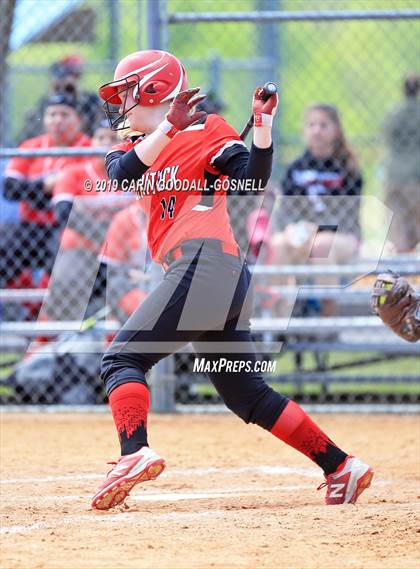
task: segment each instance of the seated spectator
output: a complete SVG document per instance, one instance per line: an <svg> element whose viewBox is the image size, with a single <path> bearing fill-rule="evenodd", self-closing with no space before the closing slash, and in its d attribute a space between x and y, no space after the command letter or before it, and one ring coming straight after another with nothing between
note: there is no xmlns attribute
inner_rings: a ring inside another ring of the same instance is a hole
<svg viewBox="0 0 420 569"><path fill-rule="evenodd" d="M420 76L413 74L406 77L403 85L404 101L390 113L385 122L384 131L387 153L385 168L385 203L393 211L393 217L390 229L390 238L399 253L412 251L420 241L420 101L419 97L420 83Z"/></svg>
<svg viewBox="0 0 420 569"><path fill-rule="evenodd" d="M282 184L283 197L280 207L280 221L283 231L274 235L272 243L276 263L281 264L300 263L325 260L333 264L347 262L357 254L360 243L359 198L362 188L362 180L356 158L345 137L338 112L335 108L329 105L321 104L310 106L305 113L304 136L307 150L289 166Z"/></svg>
<svg viewBox="0 0 420 569"><path fill-rule="evenodd" d="M144 214L138 203L135 203L116 214L112 221L107 234L102 260L107 266L107 273L108 277L107 288L108 301L114 314L122 323L129 317L147 296L146 285L149 275L144 272L147 256L147 246L146 223Z"/></svg>
<svg viewBox="0 0 420 569"><path fill-rule="evenodd" d="M99 309L98 304L104 301L105 277L103 268L98 271L98 263L97 259L113 216L134 196L114 191L107 185L107 177L103 156L98 156L67 166L60 171L54 187L52 202L55 208L56 217L62 231L60 248L49 285L49 295L44 306L47 318L57 320L80 320ZM108 121L103 120L94 127L93 146L109 149L117 143L117 134L109 128ZM86 179L91 184L88 188L85 183ZM88 303L90 308L86 314Z"/></svg>
<svg viewBox="0 0 420 569"><path fill-rule="evenodd" d="M30 158L18 157L11 159L5 172L4 198L20 202L20 224L4 224L0 230L2 234L0 256L0 271L1 287L11 286L11 282L26 268L41 268L48 272L51 268L54 256L54 234L57 227L57 222L51 204L51 198L59 171L66 165L80 162L80 157L62 156L32 157ZM64 94L59 94L48 98L43 119L45 134L25 141L18 148L23 150L44 149L55 147L85 147L91 144L90 138L81 132L79 111L77 100Z"/></svg>
<svg viewBox="0 0 420 569"><path fill-rule="evenodd" d="M304 263L325 264L339 264L348 262L356 256L359 250L361 239L359 215L362 186L362 179L356 158L346 139L338 112L335 107L324 104L311 105L306 111L303 131L306 148L303 154L289 166L282 184L283 197L280 206L280 224L282 231L273 236L272 242L273 264L300 264ZM335 303L326 299L321 302L321 311L324 315L336 313ZM335 284L337 279L325 278L316 279L316 284Z"/></svg>
<svg viewBox="0 0 420 569"><path fill-rule="evenodd" d="M35 108L28 111L25 116L25 122L20 137L21 140L37 136L42 133L42 118L48 101L51 96L60 93L65 93L78 99L80 106L81 130L92 137L93 132L92 128L103 116L102 106L99 98L96 92L88 92L81 90L79 84L83 71L83 60L77 55L71 55L63 58L53 64L50 68L50 78L49 93L47 93L40 99Z"/></svg>

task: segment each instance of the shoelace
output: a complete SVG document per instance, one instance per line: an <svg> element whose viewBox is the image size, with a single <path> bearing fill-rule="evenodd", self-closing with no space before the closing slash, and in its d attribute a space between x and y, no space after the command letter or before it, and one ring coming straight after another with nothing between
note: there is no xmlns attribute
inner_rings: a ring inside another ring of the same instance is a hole
<svg viewBox="0 0 420 569"><path fill-rule="evenodd" d="M324 482L323 482L317 487L317 491L318 491L326 487L328 487L329 484L331 479L329 474L327 477L326 475Z"/></svg>
<svg viewBox="0 0 420 569"><path fill-rule="evenodd" d="M119 461L108 461L106 464L114 465L115 466L117 465ZM113 468L112 468L107 472L106 476L107 476L112 472Z"/></svg>
<svg viewBox="0 0 420 569"><path fill-rule="evenodd" d="M332 474L330 474L328 476L327 474L325 481L318 486L317 490L320 490L325 487L328 486L329 483L332 478ZM333 474L337 474L341 470L345 463L344 461L340 466L339 469L334 472Z"/></svg>

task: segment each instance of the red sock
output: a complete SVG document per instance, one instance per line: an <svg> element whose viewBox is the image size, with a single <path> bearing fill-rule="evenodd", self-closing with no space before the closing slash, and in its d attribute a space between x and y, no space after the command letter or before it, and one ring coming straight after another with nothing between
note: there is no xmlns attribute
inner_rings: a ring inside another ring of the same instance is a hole
<svg viewBox="0 0 420 569"><path fill-rule="evenodd" d="M347 454L340 450L326 434L315 424L301 407L293 401L289 401L271 430L272 434L305 455L317 464L324 470L325 474L329 474L336 471L338 467L346 458Z"/></svg>
<svg viewBox="0 0 420 569"><path fill-rule="evenodd" d="M147 437L147 419L150 403L149 391L146 385L138 382L129 382L121 385L114 389L109 396L109 402L121 445L121 455L126 455L137 451L144 446L148 446Z"/></svg>

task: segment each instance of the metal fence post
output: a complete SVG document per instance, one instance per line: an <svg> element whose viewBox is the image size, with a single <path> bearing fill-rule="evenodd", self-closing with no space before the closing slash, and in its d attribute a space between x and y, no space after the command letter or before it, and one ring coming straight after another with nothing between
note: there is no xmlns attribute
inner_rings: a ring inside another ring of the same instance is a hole
<svg viewBox="0 0 420 569"><path fill-rule="evenodd" d="M148 0L147 9L148 45L148 49L161 49L162 42L161 33L161 0Z"/></svg>
<svg viewBox="0 0 420 569"><path fill-rule="evenodd" d="M144 12L143 8L143 4L142 0L136 0L135 16L136 18L136 50L138 51L142 50L143 39L142 32L142 28L141 24Z"/></svg>
<svg viewBox="0 0 420 569"><path fill-rule="evenodd" d="M254 25L256 25L258 41L258 50L261 58L267 61L268 65L261 70L258 70L258 78L261 83L269 81L273 81L278 84L280 72L280 53L279 44L280 26L278 22L272 21L258 22ZM256 0L256 6L259 12L272 12L280 10L279 0ZM272 135L275 148L278 148L280 137L279 127L280 121L276 119L273 124L273 130ZM279 174L278 169L278 162L276 159L273 164L273 171L272 180L277 179Z"/></svg>
<svg viewBox="0 0 420 569"><path fill-rule="evenodd" d="M215 54L211 59L209 63L209 82L210 90L214 95L217 99L220 95L220 88L222 77L222 62L219 54Z"/></svg>
<svg viewBox="0 0 420 569"><path fill-rule="evenodd" d="M15 0L7 0L2 6L2 23L0 27L1 32L0 43L0 98L2 102L0 109L0 142L1 146L6 146L11 143L10 114L9 103L11 99L10 94L10 69L7 61L7 57L9 53L13 20L15 7Z"/></svg>
<svg viewBox="0 0 420 569"><path fill-rule="evenodd" d="M116 65L118 61L119 43L119 32L120 28L119 21L119 7L118 0L108 0L109 26L109 58L113 65Z"/></svg>
<svg viewBox="0 0 420 569"><path fill-rule="evenodd" d="M150 373L150 378L149 382L151 391L151 410L154 412L169 413L175 412L175 386L174 363L174 359L172 355L160 361L152 370Z"/></svg>

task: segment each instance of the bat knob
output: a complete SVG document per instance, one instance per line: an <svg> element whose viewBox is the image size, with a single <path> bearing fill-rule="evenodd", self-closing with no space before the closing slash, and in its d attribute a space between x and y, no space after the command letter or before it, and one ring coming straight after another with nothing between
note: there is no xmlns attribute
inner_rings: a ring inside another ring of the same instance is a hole
<svg viewBox="0 0 420 569"><path fill-rule="evenodd" d="M264 94L267 99L278 91L277 85L273 82L266 82L263 88Z"/></svg>

